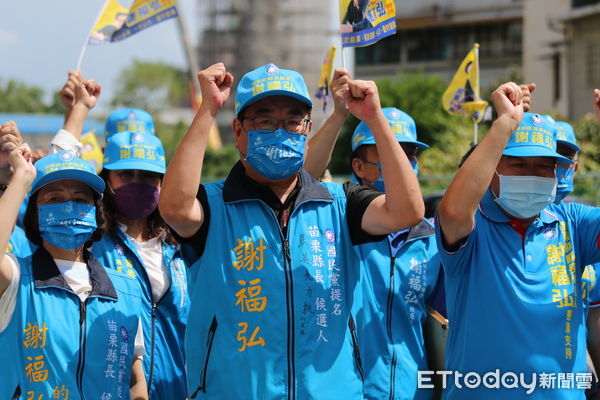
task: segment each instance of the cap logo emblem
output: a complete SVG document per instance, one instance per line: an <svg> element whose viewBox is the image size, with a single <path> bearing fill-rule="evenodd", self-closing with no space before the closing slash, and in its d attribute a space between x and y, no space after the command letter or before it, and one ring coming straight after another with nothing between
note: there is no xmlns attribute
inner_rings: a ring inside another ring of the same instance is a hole
<svg viewBox="0 0 600 400"><path fill-rule="evenodd" d="M278 73L279 72L279 68L277 66L273 64L269 64L266 68L266 73L270 75L274 75Z"/></svg>
<svg viewBox="0 0 600 400"><path fill-rule="evenodd" d="M66 161L70 161L73 159L73 155L72 153L68 151L65 151L60 154L60 156L61 160Z"/></svg>

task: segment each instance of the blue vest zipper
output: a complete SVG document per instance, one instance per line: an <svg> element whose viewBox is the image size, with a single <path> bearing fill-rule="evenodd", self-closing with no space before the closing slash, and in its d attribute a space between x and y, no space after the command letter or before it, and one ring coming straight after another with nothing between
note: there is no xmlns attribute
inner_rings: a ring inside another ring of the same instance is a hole
<svg viewBox="0 0 600 400"><path fill-rule="evenodd" d="M85 399L82 386L83 372L85 364L85 352L87 335L86 334L86 319L87 298L84 302L80 302L80 316L79 323L80 327L79 336L79 358L77 368L77 372L76 376L78 389L80 394L81 400Z"/></svg>

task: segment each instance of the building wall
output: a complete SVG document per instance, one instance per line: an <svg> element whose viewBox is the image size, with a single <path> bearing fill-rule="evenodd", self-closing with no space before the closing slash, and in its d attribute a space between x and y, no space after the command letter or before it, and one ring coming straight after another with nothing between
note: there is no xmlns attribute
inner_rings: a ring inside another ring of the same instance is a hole
<svg viewBox="0 0 600 400"><path fill-rule="evenodd" d="M564 29L560 19L570 8L570 0L528 0L524 2L523 45L523 76L525 82L534 82L538 85L533 98L533 110L543 113L550 112L557 112L562 115L568 115L567 64L567 44L564 37Z"/></svg>
<svg viewBox="0 0 600 400"><path fill-rule="evenodd" d="M569 61L569 116L573 119L579 119L592 110L592 93L594 88L600 88L600 6L592 9L590 13L582 17L577 17L566 22L568 40L570 44Z"/></svg>
<svg viewBox="0 0 600 400"><path fill-rule="evenodd" d="M357 64L356 69L358 77L375 78L409 72L420 71L430 74L438 74L447 80L451 79L462 59L476 42L480 42L481 87L487 87L500 77L507 75L513 69L520 69L522 47L521 38L522 16L522 1L518 0L453 0L402 0L397 2L398 34L369 47L357 50L356 57Z"/></svg>
<svg viewBox="0 0 600 400"><path fill-rule="evenodd" d="M340 45L337 33L339 22L337 2L318 0L199 0L201 11L207 15L203 24L204 28L199 51L201 65L206 66L222 60L238 80L246 72L272 61L282 68L295 69L303 75L312 95L316 92L322 61L330 45ZM219 115L219 125L223 127L224 139L229 140L228 134L233 116L233 99L231 99L226 110ZM314 126L319 127L326 117L321 110L321 101L313 97L314 106L313 117ZM339 56L336 65L341 67L341 60Z"/></svg>

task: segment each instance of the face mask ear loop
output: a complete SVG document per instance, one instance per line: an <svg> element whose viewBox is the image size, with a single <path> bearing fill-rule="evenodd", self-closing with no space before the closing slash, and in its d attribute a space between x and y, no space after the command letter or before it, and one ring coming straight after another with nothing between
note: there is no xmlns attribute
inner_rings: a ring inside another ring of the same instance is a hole
<svg viewBox="0 0 600 400"><path fill-rule="evenodd" d="M499 195L495 194L491 186L490 187L490 192L492 193L493 197L497 199L498 197L499 199ZM497 170L494 170L494 174L499 177L498 178L500 181L500 176L502 175L498 174Z"/></svg>

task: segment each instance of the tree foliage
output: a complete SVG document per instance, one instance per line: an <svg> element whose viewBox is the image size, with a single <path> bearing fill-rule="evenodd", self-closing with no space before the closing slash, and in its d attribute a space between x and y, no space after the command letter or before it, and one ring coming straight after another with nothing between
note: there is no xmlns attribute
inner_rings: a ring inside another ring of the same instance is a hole
<svg viewBox="0 0 600 400"><path fill-rule="evenodd" d="M49 105L44 99L44 90L35 86L31 86L19 81L9 79L6 83L0 81L0 112L13 113L64 113L64 107L55 93Z"/></svg>
<svg viewBox="0 0 600 400"><path fill-rule="evenodd" d="M451 115L444 110L441 103L441 99L446 85L439 76L427 76L421 72L412 74L400 75L393 79L384 79L377 81L380 98L383 107L396 107L408 113L415 120L419 140L431 146L420 158L420 168L424 175L454 173L462 156L469 148L473 135L473 125L466 119ZM352 116L346 122L336 146L330 168L333 174L350 175L351 136L359 121Z"/></svg>
<svg viewBox="0 0 600 400"><path fill-rule="evenodd" d="M146 110L152 113L170 107L190 107L188 80L186 72L164 62L153 62L134 60L131 65L125 68L120 74L117 80L118 90L111 102L112 106L119 106L139 108Z"/></svg>

